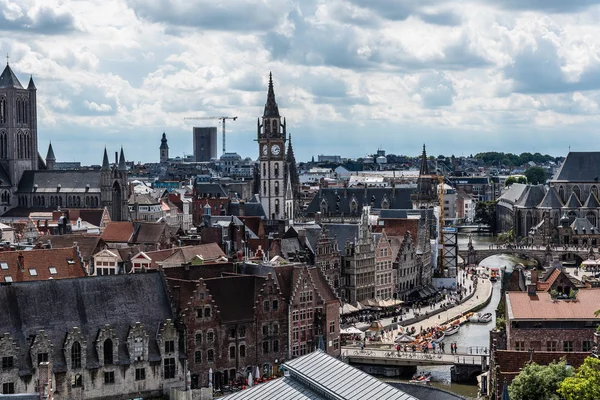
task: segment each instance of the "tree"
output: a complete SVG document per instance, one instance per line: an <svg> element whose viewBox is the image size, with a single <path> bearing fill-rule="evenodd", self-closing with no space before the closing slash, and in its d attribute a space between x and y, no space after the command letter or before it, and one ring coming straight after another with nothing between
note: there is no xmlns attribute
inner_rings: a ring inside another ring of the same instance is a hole
<svg viewBox="0 0 600 400"><path fill-rule="evenodd" d="M484 224L489 226L492 232L496 232L496 201L489 201L487 202L478 202L476 205L474 222Z"/></svg>
<svg viewBox="0 0 600 400"><path fill-rule="evenodd" d="M511 176L509 176L505 181L505 187L511 186L513 184L517 182L517 179L515 177Z"/></svg>
<svg viewBox="0 0 600 400"><path fill-rule="evenodd" d="M545 366L534 363L527 364L515 378L509 388L510 400L536 400L540 399L549 400L556 400L560 399L557 390L561 382L574 374L571 367L566 365L566 360L562 359L559 363L555 362Z"/></svg>
<svg viewBox="0 0 600 400"><path fill-rule="evenodd" d="M600 359L593 357L587 357L582 365L577 370L575 376L566 378L559 386L558 393L566 400L595 400L600 399Z"/></svg>
<svg viewBox="0 0 600 400"><path fill-rule="evenodd" d="M544 168L536 166L535 166L528 168L524 173L524 174L527 178L528 181L532 184L543 184L546 182L547 178L546 170Z"/></svg>

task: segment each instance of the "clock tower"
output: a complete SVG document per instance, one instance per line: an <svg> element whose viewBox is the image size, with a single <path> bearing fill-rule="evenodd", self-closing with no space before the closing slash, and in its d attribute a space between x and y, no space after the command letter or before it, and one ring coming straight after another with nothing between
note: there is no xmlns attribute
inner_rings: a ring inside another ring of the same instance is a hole
<svg viewBox="0 0 600 400"><path fill-rule="evenodd" d="M268 219L286 219L292 217L292 202L288 200L286 195L288 191L286 185L290 181L285 176L288 170L285 166L286 159L285 155L286 127L285 118L282 123L275 97L272 78L270 73L269 79L267 100L262 118L259 118L257 125L259 150L259 169L258 173L260 181L259 193L262 205Z"/></svg>

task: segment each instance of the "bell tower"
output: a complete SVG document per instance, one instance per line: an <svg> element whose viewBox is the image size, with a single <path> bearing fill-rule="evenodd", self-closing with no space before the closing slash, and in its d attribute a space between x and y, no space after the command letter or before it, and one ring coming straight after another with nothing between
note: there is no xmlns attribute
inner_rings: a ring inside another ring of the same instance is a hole
<svg viewBox="0 0 600 400"><path fill-rule="evenodd" d="M286 159L285 155L286 127L285 118L282 123L275 97L272 76L270 72L267 98L262 118L258 120L257 127L259 150L259 169L258 173L261 184L259 190L262 205L268 219L286 219L285 206L285 193L286 189L285 182L285 165Z"/></svg>
<svg viewBox="0 0 600 400"><path fill-rule="evenodd" d="M162 164L167 163L169 156L169 147L167 141L166 134L164 131L162 135L161 144L159 149L160 151L160 163Z"/></svg>

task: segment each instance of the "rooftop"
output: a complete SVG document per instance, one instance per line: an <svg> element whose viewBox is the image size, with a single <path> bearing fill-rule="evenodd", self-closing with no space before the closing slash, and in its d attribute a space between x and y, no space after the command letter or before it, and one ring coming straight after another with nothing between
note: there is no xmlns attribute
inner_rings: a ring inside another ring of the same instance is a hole
<svg viewBox="0 0 600 400"><path fill-rule="evenodd" d="M594 312L600 308L600 289L581 289L577 294L577 300L573 301L569 300L553 300L550 293L546 292L537 292L535 296L531 296L526 292L508 292L506 295L508 316L510 320L558 320L562 319L571 320L600 320L600 316L594 316Z"/></svg>

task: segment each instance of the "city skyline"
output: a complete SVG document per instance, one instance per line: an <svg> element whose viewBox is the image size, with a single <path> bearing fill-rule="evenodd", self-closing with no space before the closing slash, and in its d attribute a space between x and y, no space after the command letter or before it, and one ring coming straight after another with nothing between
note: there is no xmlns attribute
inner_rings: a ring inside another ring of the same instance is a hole
<svg viewBox="0 0 600 400"><path fill-rule="evenodd" d="M216 5L210 2L116 0L110 1L61 1L51 5L39 0L7 1L0 25L5 34L0 46L23 85L32 73L38 89L38 117L40 152L43 156L51 139L58 161L81 161L86 164L100 164L103 146L114 152L123 144L128 161L158 162L160 137L166 131L172 157L192 153L192 126L218 126L186 122L183 117L227 115L240 117L227 125L228 150L253 159L258 156L255 125L265 103L269 70L273 72L275 92L282 116L287 118L298 161L322 154L338 154L351 159L373 153L380 147L393 154L418 155L424 141L430 155L467 155L485 151L526 152L565 156L569 150L588 151L598 118L600 54L597 49L599 1L504 1L499 4L483 0L459 2L394 2L353 0L317 1L225 1Z"/></svg>

